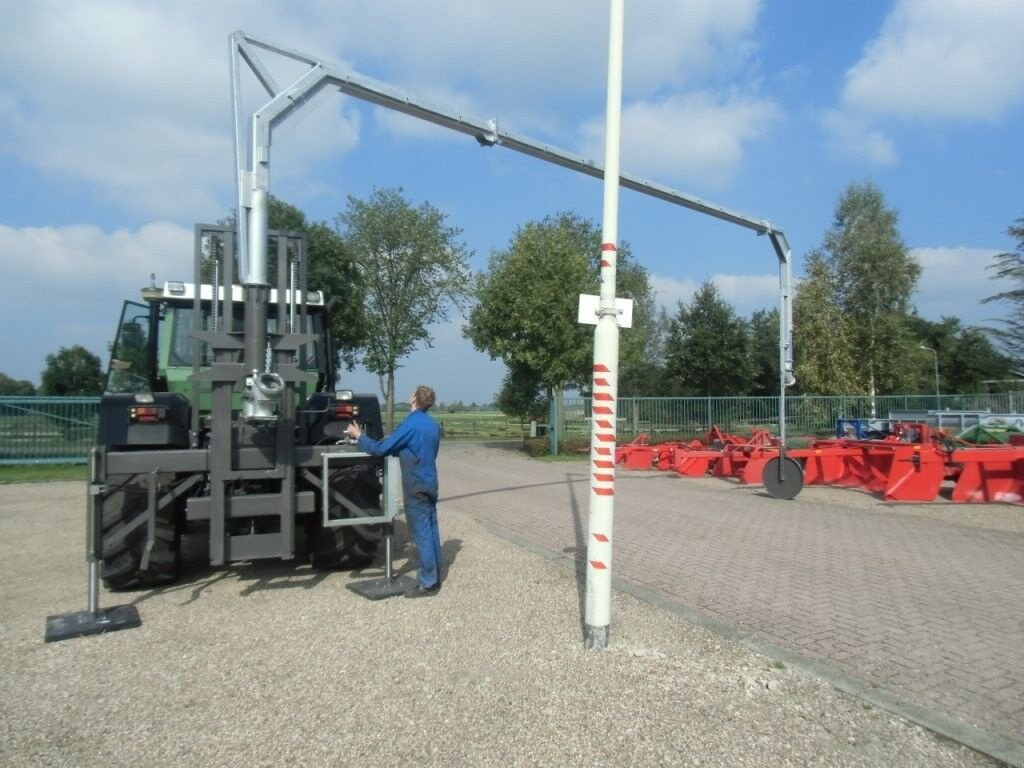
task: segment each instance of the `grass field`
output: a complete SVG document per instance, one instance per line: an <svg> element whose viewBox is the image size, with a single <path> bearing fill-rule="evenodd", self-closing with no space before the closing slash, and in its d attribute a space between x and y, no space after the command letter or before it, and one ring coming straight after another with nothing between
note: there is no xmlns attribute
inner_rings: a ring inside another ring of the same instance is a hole
<svg viewBox="0 0 1024 768"><path fill-rule="evenodd" d="M62 481L69 480L85 482L88 478L86 465L58 464L31 464L27 465L0 465L0 484Z"/></svg>

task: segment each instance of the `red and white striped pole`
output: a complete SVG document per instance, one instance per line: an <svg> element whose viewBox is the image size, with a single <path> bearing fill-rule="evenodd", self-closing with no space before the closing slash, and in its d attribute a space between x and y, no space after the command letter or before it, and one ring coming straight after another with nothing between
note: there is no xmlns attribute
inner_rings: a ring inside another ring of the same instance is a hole
<svg viewBox="0 0 1024 768"><path fill-rule="evenodd" d="M586 582L585 621L585 648L606 649L609 640L610 618L613 515L614 510L615 462L619 330L616 306L616 280L622 66L624 0L611 0L605 147L604 193L599 316L595 331L590 469L590 489Z"/></svg>

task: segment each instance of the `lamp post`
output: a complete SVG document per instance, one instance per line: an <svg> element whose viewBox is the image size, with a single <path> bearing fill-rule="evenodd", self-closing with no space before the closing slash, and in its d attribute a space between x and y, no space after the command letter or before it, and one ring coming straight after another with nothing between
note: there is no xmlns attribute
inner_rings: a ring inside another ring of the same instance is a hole
<svg viewBox="0 0 1024 768"><path fill-rule="evenodd" d="M920 349L931 352L933 356L936 402L936 411L941 410L940 403L939 371L937 354L936 350L924 345L919 345Z"/></svg>

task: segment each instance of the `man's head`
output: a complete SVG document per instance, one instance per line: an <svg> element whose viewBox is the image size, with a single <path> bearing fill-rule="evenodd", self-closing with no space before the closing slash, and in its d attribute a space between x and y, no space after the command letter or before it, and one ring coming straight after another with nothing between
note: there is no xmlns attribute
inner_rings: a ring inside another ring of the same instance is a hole
<svg viewBox="0 0 1024 768"><path fill-rule="evenodd" d="M435 392L430 386L421 385L417 387L410 399L410 405L417 410L426 412L434 405L436 398Z"/></svg>

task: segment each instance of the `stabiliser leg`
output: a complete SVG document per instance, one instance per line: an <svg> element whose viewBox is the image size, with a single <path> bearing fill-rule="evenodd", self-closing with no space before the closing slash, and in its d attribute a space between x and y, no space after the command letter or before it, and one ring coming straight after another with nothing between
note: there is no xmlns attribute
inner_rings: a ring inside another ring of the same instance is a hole
<svg viewBox="0 0 1024 768"><path fill-rule="evenodd" d="M104 609L99 609L100 564L102 560L102 532L101 509L96 497L104 490L97 477L98 449L94 448L90 455L90 481L87 505L88 608L84 611L47 616L44 640L48 643L62 640L138 627L142 623L135 605L122 605Z"/></svg>
<svg viewBox="0 0 1024 768"><path fill-rule="evenodd" d="M349 584L345 586L354 593L371 600L378 600L401 595L415 587L417 583L415 578L408 576L396 576L393 572L393 549L394 523L386 523L384 527L385 561L385 573L383 577Z"/></svg>

